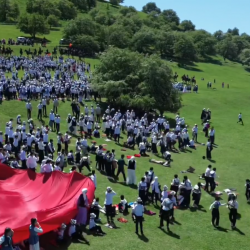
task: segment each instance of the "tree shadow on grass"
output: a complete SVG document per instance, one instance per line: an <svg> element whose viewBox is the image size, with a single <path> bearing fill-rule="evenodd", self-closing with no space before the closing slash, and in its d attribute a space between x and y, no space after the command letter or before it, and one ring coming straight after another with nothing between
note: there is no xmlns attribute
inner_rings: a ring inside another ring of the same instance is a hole
<svg viewBox="0 0 250 250"><path fill-rule="evenodd" d="M204 60L206 63L210 63L218 65L222 65L222 62L221 61L208 56L206 56L205 55Z"/></svg>

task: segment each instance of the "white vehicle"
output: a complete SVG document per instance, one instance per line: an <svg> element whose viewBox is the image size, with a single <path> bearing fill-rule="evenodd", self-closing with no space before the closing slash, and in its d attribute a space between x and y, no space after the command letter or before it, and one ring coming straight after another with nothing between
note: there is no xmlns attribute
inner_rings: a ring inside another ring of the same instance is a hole
<svg viewBox="0 0 250 250"><path fill-rule="evenodd" d="M17 42L21 42L22 43L26 41L26 38L22 37L18 37L17 40Z"/></svg>

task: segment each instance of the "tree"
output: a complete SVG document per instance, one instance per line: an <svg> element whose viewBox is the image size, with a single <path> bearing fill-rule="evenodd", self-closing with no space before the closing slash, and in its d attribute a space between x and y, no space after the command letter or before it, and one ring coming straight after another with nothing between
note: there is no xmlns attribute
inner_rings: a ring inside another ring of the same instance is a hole
<svg viewBox="0 0 250 250"><path fill-rule="evenodd" d="M110 4L115 5L119 5L119 0L109 0Z"/></svg>
<svg viewBox="0 0 250 250"><path fill-rule="evenodd" d="M80 35L74 40L73 44L79 48L80 48L86 53L93 54L97 52L99 52L99 46L98 42L94 39L94 37L86 35Z"/></svg>
<svg viewBox="0 0 250 250"><path fill-rule="evenodd" d="M89 11L91 8L95 8L96 6L96 0L86 0Z"/></svg>
<svg viewBox="0 0 250 250"><path fill-rule="evenodd" d="M154 12L159 13L157 14L161 13L160 7L159 9L156 4L157 3L152 2L147 3L145 6L143 6L142 12L149 14L149 13Z"/></svg>
<svg viewBox="0 0 250 250"><path fill-rule="evenodd" d="M126 48L129 46L130 42L130 36L131 36L123 26L117 25L113 25L109 27L108 34L108 45L112 45L118 48Z"/></svg>
<svg viewBox="0 0 250 250"><path fill-rule="evenodd" d="M233 35L232 40L235 44L237 47L238 48L237 52L238 56L242 51L243 50L247 48L248 50L250 47L250 43L245 39L243 38L245 37L239 36L234 36Z"/></svg>
<svg viewBox="0 0 250 250"><path fill-rule="evenodd" d="M76 36L83 35L94 36L96 35L98 31L98 27L96 23L94 21L87 17L78 17L75 19L70 21L65 25L63 33L64 33L64 37L68 39L72 39L74 37L78 37Z"/></svg>
<svg viewBox="0 0 250 250"><path fill-rule="evenodd" d="M195 29L195 25L189 20L185 20L181 22L180 25L179 24L181 30L186 31L194 31Z"/></svg>
<svg viewBox="0 0 250 250"><path fill-rule="evenodd" d="M225 36L223 32L224 31L219 30L217 31L212 35L218 40L216 41L220 41L223 40Z"/></svg>
<svg viewBox="0 0 250 250"><path fill-rule="evenodd" d="M228 59L231 60L235 60L237 57L238 48L236 44L233 42L231 37L230 36L220 41L217 45L217 50L219 54L223 56L224 60Z"/></svg>
<svg viewBox="0 0 250 250"><path fill-rule="evenodd" d="M94 89L106 97L108 102L123 107L128 107L141 110L148 111L153 108L157 109L162 113L167 110L171 111L176 110L180 107L180 98L178 94L172 86L172 72L168 64L155 55L149 57L145 57L137 52L132 52L128 50L123 50L115 48L110 48L107 52L102 55L100 59L100 64L96 67L94 76L92 82Z"/></svg>
<svg viewBox="0 0 250 250"><path fill-rule="evenodd" d="M239 29L235 27L234 29L228 29L227 33L229 33L233 35L234 36L239 36Z"/></svg>
<svg viewBox="0 0 250 250"><path fill-rule="evenodd" d="M49 26L44 16L43 16L36 14L25 14L20 17L17 28L21 29L19 30L27 34L29 34L33 37L37 36L35 35L37 34L41 34L41 35L45 34L49 34Z"/></svg>
<svg viewBox="0 0 250 250"><path fill-rule="evenodd" d="M204 30L199 30L195 31L190 33L190 34L196 47L196 51L201 55L203 56L208 55L214 55L216 51L216 50L215 46L217 41L216 40L211 34Z"/></svg>
<svg viewBox="0 0 250 250"><path fill-rule="evenodd" d="M49 24L51 30L52 25L53 26L55 27L59 25L59 21L58 17L57 17L54 15L49 15L47 19L48 24Z"/></svg>
<svg viewBox="0 0 250 250"><path fill-rule="evenodd" d="M10 4L10 8L7 14L7 18L6 21L9 22L15 22L18 18L20 14L19 6L17 2L16 1L12 1Z"/></svg>
<svg viewBox="0 0 250 250"><path fill-rule="evenodd" d="M176 33L175 35L174 52L174 56L179 58L189 60L193 60L196 58L196 54L195 45L192 38L185 33Z"/></svg>
<svg viewBox="0 0 250 250"><path fill-rule="evenodd" d="M141 30L136 33L135 34L132 39L132 46L134 49L135 50L141 53L151 53L154 45L156 41L156 37L154 32L155 31L147 27L143 27Z"/></svg>
<svg viewBox="0 0 250 250"><path fill-rule="evenodd" d="M10 0L0 0L0 22L5 22L7 20L7 16L9 12L11 7L10 4Z"/></svg>
<svg viewBox="0 0 250 250"><path fill-rule="evenodd" d="M129 7L125 7L121 8L119 12L124 16L125 16L130 13L137 13L136 9L134 7L130 6Z"/></svg>
<svg viewBox="0 0 250 250"><path fill-rule="evenodd" d="M77 9L83 12L87 11L89 8L87 2L87 0L70 0L70 2L72 2Z"/></svg>
<svg viewBox="0 0 250 250"><path fill-rule="evenodd" d="M58 8L57 2L56 2L49 0L27 0L26 5L26 9L27 13L33 14L36 13L43 16L47 17L50 15L54 15L58 17L59 18L61 17L61 13Z"/></svg>
<svg viewBox="0 0 250 250"><path fill-rule="evenodd" d="M156 48L160 53L162 56L164 55L172 57L174 53L174 50L175 36L173 32L169 32L161 31L157 34L156 39Z"/></svg>
<svg viewBox="0 0 250 250"><path fill-rule="evenodd" d="M61 14L61 19L64 20L69 20L74 19L77 15L77 10L75 6L70 2L67 0L60 0L58 3L58 9L60 10Z"/></svg>
<svg viewBox="0 0 250 250"><path fill-rule="evenodd" d="M239 56L240 61L244 64L245 64L249 65L250 63L250 49L244 49Z"/></svg>
<svg viewBox="0 0 250 250"><path fill-rule="evenodd" d="M166 10L163 10L161 14L160 13L160 17L164 18L162 19L169 23L174 23L175 25L179 25L180 21L179 17L178 17L176 12L174 10L170 9Z"/></svg>

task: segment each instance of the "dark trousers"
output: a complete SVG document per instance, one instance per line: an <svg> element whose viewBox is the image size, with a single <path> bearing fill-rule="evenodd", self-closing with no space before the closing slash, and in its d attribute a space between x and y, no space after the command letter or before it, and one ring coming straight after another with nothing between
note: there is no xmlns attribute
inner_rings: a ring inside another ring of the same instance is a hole
<svg viewBox="0 0 250 250"><path fill-rule="evenodd" d="M104 232L102 230L101 226L96 225L96 226L90 229L90 231L94 232L101 233L103 234Z"/></svg>
<svg viewBox="0 0 250 250"><path fill-rule="evenodd" d="M212 192L215 190L216 186L216 184L214 178L211 178L210 176L209 181L211 189L211 193Z"/></svg>
<svg viewBox="0 0 250 250"><path fill-rule="evenodd" d="M8 136L9 135L5 134L5 144L9 143L8 142Z"/></svg>
<svg viewBox="0 0 250 250"><path fill-rule="evenodd" d="M139 190L139 196L141 199L143 203L144 206L147 200L146 191L144 190Z"/></svg>
<svg viewBox="0 0 250 250"><path fill-rule="evenodd" d="M27 118L30 119L31 117L31 109L27 109Z"/></svg>
<svg viewBox="0 0 250 250"><path fill-rule="evenodd" d="M126 181L126 177L125 174L124 169L119 169L119 167L116 175L117 179L120 173L122 173L124 180L125 181Z"/></svg>
<svg viewBox="0 0 250 250"><path fill-rule="evenodd" d="M185 193L185 198L184 196L185 204L188 208L190 204L190 200L191 190L186 190Z"/></svg>
<svg viewBox="0 0 250 250"><path fill-rule="evenodd" d="M214 227L215 225L218 226L219 224L220 216L219 209L213 208L212 213L212 223Z"/></svg>
<svg viewBox="0 0 250 250"><path fill-rule="evenodd" d="M43 109L42 107L43 112L43 116L47 116L47 110L46 105L43 105Z"/></svg>
<svg viewBox="0 0 250 250"><path fill-rule="evenodd" d="M58 143L57 146L57 152L61 152L61 148L62 148L60 143Z"/></svg>
<svg viewBox="0 0 250 250"><path fill-rule="evenodd" d="M138 225L140 225L140 230L142 235L143 233L143 217L141 216L136 216L136 221L135 219L136 227L136 233L138 233Z"/></svg>
<svg viewBox="0 0 250 250"><path fill-rule="evenodd" d="M22 169L27 169L26 162L26 160L22 160L21 163L22 161L22 166L21 164Z"/></svg>
<svg viewBox="0 0 250 250"><path fill-rule="evenodd" d="M170 221L170 210L166 211L162 210L161 212L160 227L163 227L164 225L164 221L168 222L167 223L167 227L169 227Z"/></svg>
<svg viewBox="0 0 250 250"><path fill-rule="evenodd" d="M110 205L105 205L106 215L108 223L110 223L110 221L113 221L112 214L112 204Z"/></svg>
<svg viewBox="0 0 250 250"><path fill-rule="evenodd" d="M112 174L112 162L106 162L105 167L106 172L107 176L111 176Z"/></svg>
<svg viewBox="0 0 250 250"><path fill-rule="evenodd" d="M80 227L80 226L77 225L76 228L76 232L71 235L72 239L76 240L80 240L78 239L85 241L83 242L88 242L88 240L84 237L82 233L83 233Z"/></svg>
<svg viewBox="0 0 250 250"><path fill-rule="evenodd" d="M229 218L230 221L233 227L235 227L236 223L237 215L237 209L230 209Z"/></svg>
<svg viewBox="0 0 250 250"><path fill-rule="evenodd" d="M155 199L155 203L156 205L158 200L159 201L161 202L159 197L159 193L156 193L153 189L151 196L152 202L153 204Z"/></svg>
<svg viewBox="0 0 250 250"><path fill-rule="evenodd" d="M204 190L206 191L210 191L208 189L210 182L210 177L205 176L205 182L206 182ZM211 190L211 187L210 188Z"/></svg>
<svg viewBox="0 0 250 250"><path fill-rule="evenodd" d="M65 144L65 153L68 154L68 142L66 140L64 144Z"/></svg>
<svg viewBox="0 0 250 250"><path fill-rule="evenodd" d="M56 131L57 133L60 132L60 123L56 123L55 126L56 124Z"/></svg>
<svg viewBox="0 0 250 250"><path fill-rule="evenodd" d="M38 110L38 114L37 118L38 120L42 120L42 109L40 109Z"/></svg>

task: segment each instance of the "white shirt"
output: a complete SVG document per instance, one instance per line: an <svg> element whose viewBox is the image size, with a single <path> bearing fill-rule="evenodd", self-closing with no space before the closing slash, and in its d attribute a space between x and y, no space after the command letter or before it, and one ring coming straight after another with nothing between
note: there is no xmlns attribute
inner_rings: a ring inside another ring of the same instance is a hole
<svg viewBox="0 0 250 250"><path fill-rule="evenodd" d="M210 176L211 169L209 168L207 168L205 172L205 176L207 177L211 177Z"/></svg>
<svg viewBox="0 0 250 250"><path fill-rule="evenodd" d="M45 164L43 167L43 172L47 173L51 173L53 170L53 168L51 164Z"/></svg>
<svg viewBox="0 0 250 250"><path fill-rule="evenodd" d="M90 218L89 223L89 229L91 229L95 227L96 225L96 224L94 219Z"/></svg>
<svg viewBox="0 0 250 250"><path fill-rule="evenodd" d="M228 202L229 205L236 209L238 209L238 202L236 200L232 200Z"/></svg>
<svg viewBox="0 0 250 250"><path fill-rule="evenodd" d="M162 200L166 199L167 197L168 199L168 191L162 191L161 196L162 196Z"/></svg>
<svg viewBox="0 0 250 250"><path fill-rule="evenodd" d="M194 126L196 127L193 127L192 131L195 133L198 133L198 127Z"/></svg>
<svg viewBox="0 0 250 250"><path fill-rule="evenodd" d="M214 136L215 132L214 130L210 130L209 133L210 136Z"/></svg>
<svg viewBox="0 0 250 250"><path fill-rule="evenodd" d="M239 114L238 117L240 120L242 118L242 114Z"/></svg>
<svg viewBox="0 0 250 250"><path fill-rule="evenodd" d="M26 160L26 152L22 150L20 154L20 159L21 161Z"/></svg>
<svg viewBox="0 0 250 250"><path fill-rule="evenodd" d="M32 168L30 169L35 168L37 167L37 164L38 158L37 158L34 156L29 156L26 163L28 168Z"/></svg>
<svg viewBox="0 0 250 250"><path fill-rule="evenodd" d="M162 208L164 211L168 211L172 209L173 207L173 202L168 198L167 198L163 200L162 204Z"/></svg>
<svg viewBox="0 0 250 250"><path fill-rule="evenodd" d="M55 114L54 113L50 113L49 118L49 120L54 121L55 119Z"/></svg>
<svg viewBox="0 0 250 250"><path fill-rule="evenodd" d="M135 216L143 216L144 210L144 206L140 204L136 204L132 211L133 214L135 214Z"/></svg>
<svg viewBox="0 0 250 250"><path fill-rule="evenodd" d="M187 179L184 184L185 184L186 191L187 190L192 190L192 186L190 181L191 180Z"/></svg>
<svg viewBox="0 0 250 250"><path fill-rule="evenodd" d="M152 186L152 190L156 191L154 192L156 193L160 193L159 185L158 181L153 181L151 185Z"/></svg>
<svg viewBox="0 0 250 250"><path fill-rule="evenodd" d="M113 201L113 196L114 196L117 194L113 191L109 193L106 191L105 194L105 199L104 204L107 205L112 205Z"/></svg>
<svg viewBox="0 0 250 250"><path fill-rule="evenodd" d="M94 182L96 188L97 186L97 184L96 175L91 175L90 177L93 182Z"/></svg>

